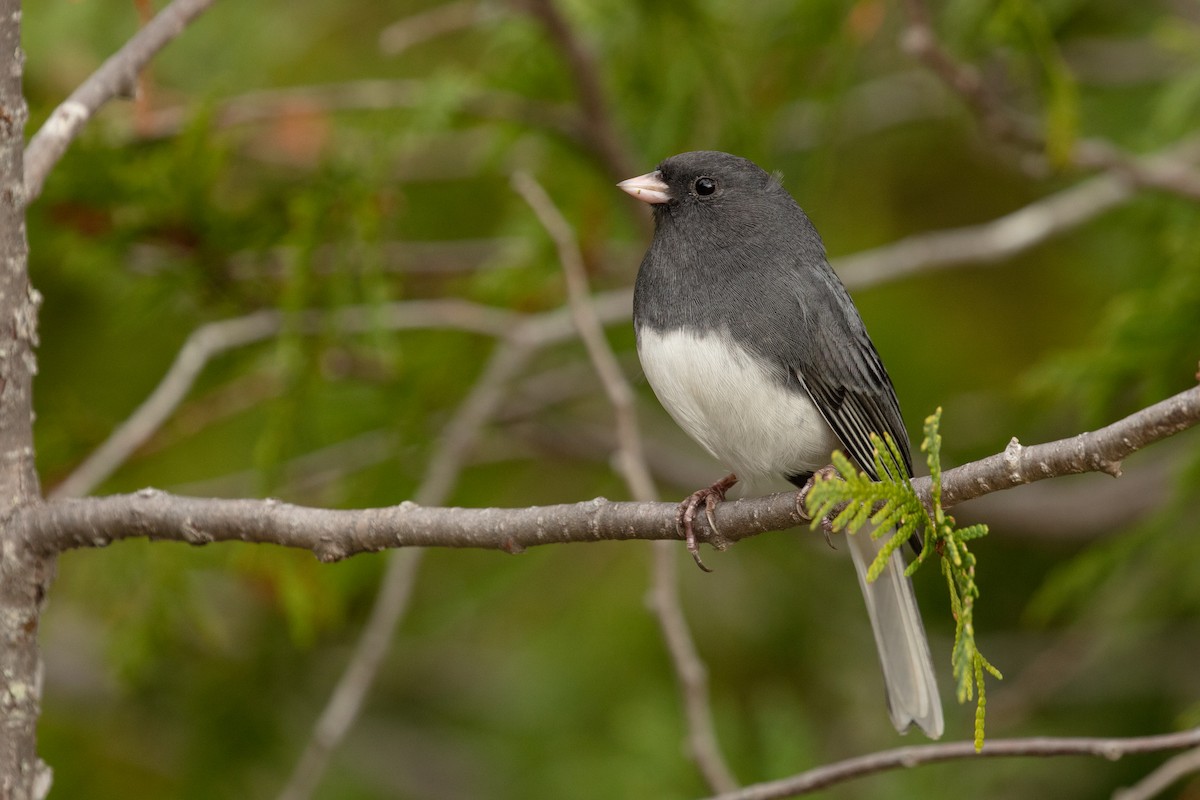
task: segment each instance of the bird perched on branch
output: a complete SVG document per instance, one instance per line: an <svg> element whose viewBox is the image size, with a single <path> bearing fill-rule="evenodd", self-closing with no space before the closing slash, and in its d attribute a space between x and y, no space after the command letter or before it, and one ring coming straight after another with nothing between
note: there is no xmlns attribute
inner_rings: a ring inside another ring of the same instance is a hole
<svg viewBox="0 0 1200 800"><path fill-rule="evenodd" d="M715 531L713 510L738 479L784 478L800 488L840 449L875 480L870 434L891 435L903 456L907 479L912 473L908 439L892 383L847 291L829 265L821 239L808 217L775 177L744 158L711 150L668 157L653 172L623 181L617 186L652 207L656 232L639 270L635 287L634 317L639 357L648 380L661 403L687 433L734 472L682 501L677 518L691 553L702 568L693 523L701 507ZM864 531L847 537L870 617L883 670L891 719L902 734L914 723L933 739L943 732L943 717L927 641L903 558L898 550L875 582L867 582L866 571L882 545Z"/></svg>

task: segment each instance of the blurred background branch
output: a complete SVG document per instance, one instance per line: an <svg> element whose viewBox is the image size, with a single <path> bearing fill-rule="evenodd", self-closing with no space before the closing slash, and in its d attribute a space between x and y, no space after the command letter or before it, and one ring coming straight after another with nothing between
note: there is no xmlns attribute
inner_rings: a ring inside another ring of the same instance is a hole
<svg viewBox="0 0 1200 800"><path fill-rule="evenodd" d="M637 420L635 394L605 336L603 326L591 302L585 265L573 231L542 186L528 174L519 172L513 175L513 186L531 208L557 247L566 285L570 309L594 369L613 408L616 433L616 465L632 498L646 502L658 500ZM707 670L698 653L682 609L674 551L669 542L655 541L649 603L655 614L680 685L687 726L688 751L710 788L715 792L731 791L738 785L720 749L710 703Z"/></svg>
<svg viewBox="0 0 1200 800"><path fill-rule="evenodd" d="M183 32L194 19L212 5L213 0L173 0L72 93L51 115L32 137L25 151L25 202L30 203L40 195L47 175L91 117L102 105L115 97L132 96L135 90L138 73L162 48Z"/></svg>
<svg viewBox="0 0 1200 800"><path fill-rule="evenodd" d="M373 605L355 649L314 729L308 744L297 761L287 785L279 796L283 800L304 800L314 793L334 751L338 748L358 716L408 605L421 560L421 550L398 550L391 553ZM471 449L502 401L506 386L521 370L531 357L535 346L529 338L518 335L509 340L502 340L471 390L447 424L414 497L415 502L424 505L439 505L446 502L459 478Z"/></svg>

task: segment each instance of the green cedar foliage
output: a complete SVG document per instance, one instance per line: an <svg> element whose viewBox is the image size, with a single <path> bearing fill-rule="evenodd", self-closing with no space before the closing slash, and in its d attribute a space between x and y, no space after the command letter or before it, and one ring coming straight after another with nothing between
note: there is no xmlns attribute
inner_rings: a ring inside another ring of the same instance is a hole
<svg viewBox="0 0 1200 800"><path fill-rule="evenodd" d="M932 482L931 513L906 478L897 446L889 434L882 440L872 434L874 467L881 480L875 481L852 464L841 452L834 452L833 463L843 478L839 480L818 475L804 501L816 527L828 520L833 531L856 534L869 522L872 526L871 537L889 537L868 570L867 580L877 580L893 553L914 535L924 534L925 547L905 572L911 576L936 551L941 557L942 572L947 581L951 610L956 623L952 663L959 703L976 698L975 747L981 749L984 741L985 697L984 672L1000 679L1002 674L982 655L976 644L973 610L979 591L975 578L976 559L967 543L988 534L987 525L979 524L959 528L941 506L940 424L941 408L926 419L922 450L926 452Z"/></svg>

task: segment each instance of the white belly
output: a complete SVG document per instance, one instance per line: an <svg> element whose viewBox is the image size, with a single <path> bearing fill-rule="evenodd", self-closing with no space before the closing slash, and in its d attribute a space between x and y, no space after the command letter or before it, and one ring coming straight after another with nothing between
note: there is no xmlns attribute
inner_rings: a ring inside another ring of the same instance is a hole
<svg viewBox="0 0 1200 800"><path fill-rule="evenodd" d="M714 335L699 336L679 329L662 334L643 328L639 333L638 350L643 369L660 402L687 433L742 478L775 477L811 472L829 463L831 452L841 445L801 385L785 386L746 351L718 343Z"/></svg>

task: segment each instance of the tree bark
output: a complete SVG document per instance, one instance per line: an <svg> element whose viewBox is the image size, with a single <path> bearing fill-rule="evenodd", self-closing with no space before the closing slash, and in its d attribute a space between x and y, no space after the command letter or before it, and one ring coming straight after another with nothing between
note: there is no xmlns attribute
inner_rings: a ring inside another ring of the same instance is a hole
<svg viewBox="0 0 1200 800"><path fill-rule="evenodd" d="M21 0L0 0L0 65L0 125L0 761L0 797L21 800L44 797L50 786L50 771L37 757L36 730L42 687L42 672L37 640L39 620L55 560L32 553L14 533L10 519L15 509L38 501L40 496L34 462L31 390L39 297L29 283L25 212L23 141L27 110L22 90L23 54L20 45Z"/></svg>

